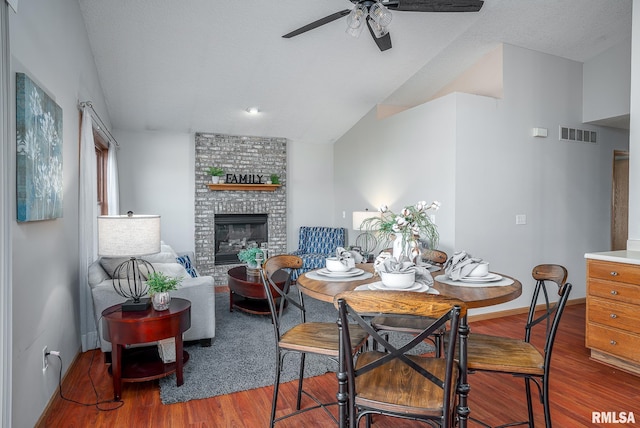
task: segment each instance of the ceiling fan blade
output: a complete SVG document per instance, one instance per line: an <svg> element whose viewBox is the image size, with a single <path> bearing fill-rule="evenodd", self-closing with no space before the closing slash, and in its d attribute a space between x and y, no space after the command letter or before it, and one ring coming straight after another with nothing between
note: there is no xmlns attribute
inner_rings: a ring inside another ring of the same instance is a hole
<svg viewBox="0 0 640 428"><path fill-rule="evenodd" d="M381 38L376 37L375 33L370 23L371 18L366 19L367 26L372 37L375 42L381 51L384 51L389 49L392 47L390 35L388 32L384 36L380 37Z"/></svg>
<svg viewBox="0 0 640 428"><path fill-rule="evenodd" d="M387 2L382 1L384 5L390 9L401 11L424 12L477 12L482 8L484 1L482 0L394 0Z"/></svg>
<svg viewBox="0 0 640 428"><path fill-rule="evenodd" d="M346 9L327 16L297 29L289 33L282 36L284 38L290 38L298 35L321 26L336 20L349 14L351 10L350 9Z"/></svg>

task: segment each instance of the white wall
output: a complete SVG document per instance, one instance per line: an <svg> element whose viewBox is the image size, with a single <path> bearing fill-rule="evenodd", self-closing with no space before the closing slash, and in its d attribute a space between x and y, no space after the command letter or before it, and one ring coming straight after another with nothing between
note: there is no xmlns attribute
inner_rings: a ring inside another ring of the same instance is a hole
<svg viewBox="0 0 640 428"><path fill-rule="evenodd" d="M64 373L80 349L78 264L79 120L78 101L92 100L103 118L108 119L103 112L104 102L86 32L77 1L73 0L51 0L47 1L20 1L17 14L10 13L10 38L12 81L12 97L15 101L15 72L24 72L44 90L63 109L63 218L47 221L20 223L14 222L12 228L13 317L12 402L12 427L33 427L58 385L59 362L53 357L47 373L42 373L42 348L61 351ZM15 142L14 138L11 170L1 172L8 176L15 190ZM15 213L15 193L11 198ZM15 122L11 133L15 134Z"/></svg>
<svg viewBox="0 0 640 428"><path fill-rule="evenodd" d="M353 128L337 141L334 148L335 188L335 213L337 226L352 228L352 212L367 209L375 212L383 203L396 212L405 206L423 200L430 202L436 199L442 203L442 208L435 214L441 237L440 247L445 251L453 250L455 235L454 221L455 215L455 135L456 129L455 98L448 96L416 107L382 120L377 120L375 110L371 111ZM354 244L359 232L350 230L350 244ZM342 218L342 211L346 211L346 218Z"/></svg>
<svg viewBox="0 0 640 428"><path fill-rule="evenodd" d="M631 38L628 39L584 63L583 74L583 92L584 96L583 111L583 122L589 122L604 119L613 118L629 114L630 102L631 60Z"/></svg>
<svg viewBox="0 0 640 428"><path fill-rule="evenodd" d="M334 215L333 182L333 144L311 144L288 141L287 202L287 232L288 252L297 249L299 229L302 226L333 226L335 221Z"/></svg>
<svg viewBox="0 0 640 428"><path fill-rule="evenodd" d="M129 132L119 130L114 133L121 146L118 153L120 187L120 207L123 214L130 210L136 213L152 213L161 215L162 239L178 251L195 250L194 233L195 139L193 134L172 134L152 132ZM307 144L288 142L287 189L287 231L289 252L297 248L299 227L303 225L333 225L333 146L329 144Z"/></svg>
<svg viewBox="0 0 640 428"><path fill-rule="evenodd" d="M188 134L149 132L135 132L115 131L114 135L120 145L117 153L120 185L120 214L125 214L130 210L137 214L159 214L161 218L161 238L177 251L193 251L195 247L194 238L194 171L195 155L194 134Z"/></svg>
<svg viewBox="0 0 640 428"><path fill-rule="evenodd" d="M453 94L377 122L370 113L335 144L335 184L353 177L351 185L336 189L336 210L365 208L360 203L368 202L375 206L385 202L396 209L421 199L442 201L442 208L437 214L442 249L448 252L464 250L490 261L492 270L515 276L526 286L522 297L510 303L474 312L483 312L528 306L532 267L541 263L560 263L567 267L574 290L572 298L585 297L584 252L608 249L610 221L609 215L612 155L614 149L626 149L628 140L626 132L602 127L592 127L599 132L599 144L559 142L557 133L558 125L579 126L582 113L582 64L572 61L512 46L504 45L504 99L500 100L465 94ZM532 127L549 128L549 137L545 139L533 138L531 132ZM527 225L515 226L515 214L527 214ZM359 161L346 161L357 156Z"/></svg>
<svg viewBox="0 0 640 428"><path fill-rule="evenodd" d="M640 221L636 220L640 218L640 184L640 156L636 156L636 152L640 152L640 79L636 76L640 76L640 6L640 2L637 0L633 2L632 48L631 57L631 74L632 78L631 83L630 106L630 133L629 137L630 141L629 180L629 226L628 230L629 238L627 249L640 250Z"/></svg>

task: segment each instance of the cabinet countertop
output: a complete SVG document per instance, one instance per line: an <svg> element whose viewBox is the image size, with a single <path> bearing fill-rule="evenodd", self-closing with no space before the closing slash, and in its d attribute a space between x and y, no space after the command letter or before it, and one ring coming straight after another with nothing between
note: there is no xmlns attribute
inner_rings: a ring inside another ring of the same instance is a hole
<svg viewBox="0 0 640 428"><path fill-rule="evenodd" d="M583 256L587 259L590 259L614 262L631 264L640 265L640 251L617 250L619 251L596 252L592 253L587 253Z"/></svg>

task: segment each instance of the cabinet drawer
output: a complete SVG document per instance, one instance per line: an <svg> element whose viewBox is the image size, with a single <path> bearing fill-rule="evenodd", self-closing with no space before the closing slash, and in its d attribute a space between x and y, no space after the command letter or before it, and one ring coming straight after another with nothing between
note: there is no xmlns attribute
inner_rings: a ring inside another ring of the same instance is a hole
<svg viewBox="0 0 640 428"><path fill-rule="evenodd" d="M617 302L610 300L598 298L590 298L588 301L588 321L605 325L632 332L636 330L637 326L640 325L640 309L636 306Z"/></svg>
<svg viewBox="0 0 640 428"><path fill-rule="evenodd" d="M587 263L588 270L587 274L589 278L597 278L633 284L640 284L640 265L635 265L594 260L590 259Z"/></svg>
<svg viewBox="0 0 640 428"><path fill-rule="evenodd" d="M640 349L640 336L635 334L622 331L614 328L601 326L591 322L587 322L587 328L586 343L587 347L599 350L612 355L617 356L630 361L640 362L640 354L637 349Z"/></svg>
<svg viewBox="0 0 640 428"><path fill-rule="evenodd" d="M588 283L587 292L589 297L599 297L627 303L640 305L640 286L598 279L589 279Z"/></svg>

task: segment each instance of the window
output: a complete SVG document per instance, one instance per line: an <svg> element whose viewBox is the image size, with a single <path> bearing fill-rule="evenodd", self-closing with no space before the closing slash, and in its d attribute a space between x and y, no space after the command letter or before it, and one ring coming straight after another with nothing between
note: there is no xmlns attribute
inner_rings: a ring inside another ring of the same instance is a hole
<svg viewBox="0 0 640 428"><path fill-rule="evenodd" d="M102 138L95 128L93 133L97 165L96 164L97 180L97 199L100 215L108 215L107 183L107 171L108 147L108 143Z"/></svg>

